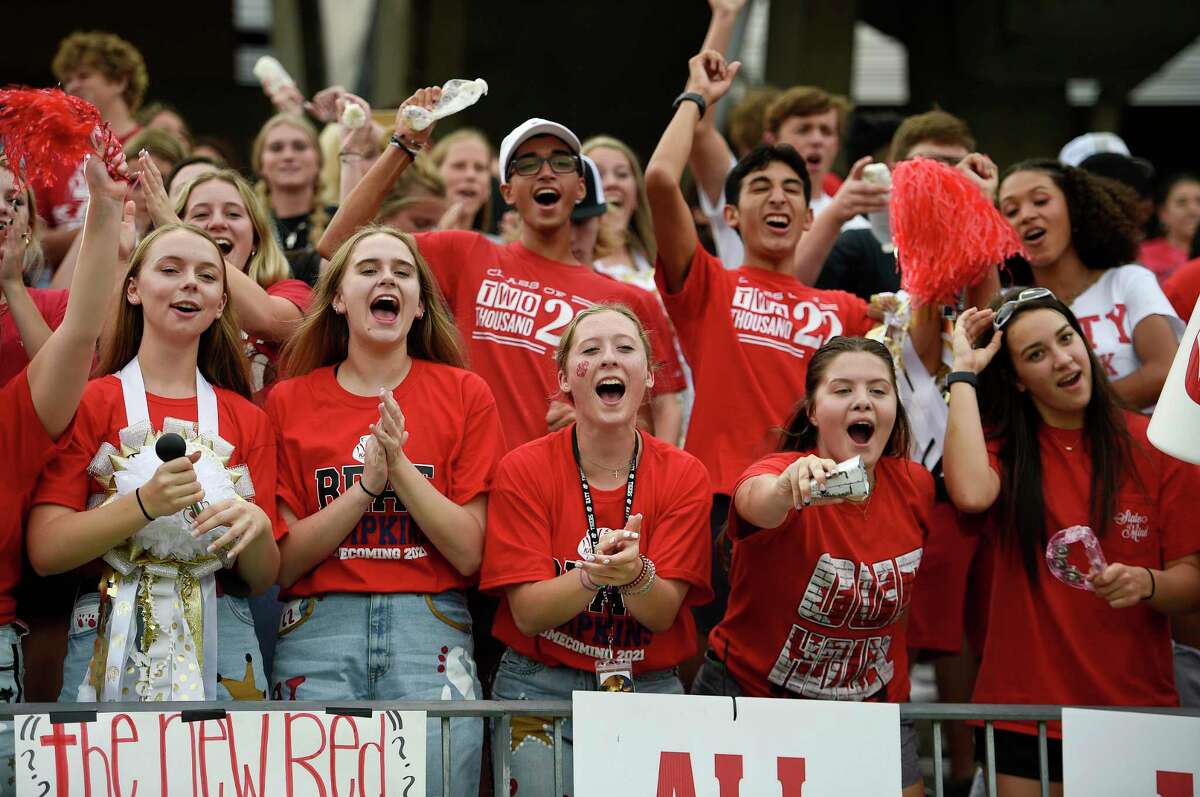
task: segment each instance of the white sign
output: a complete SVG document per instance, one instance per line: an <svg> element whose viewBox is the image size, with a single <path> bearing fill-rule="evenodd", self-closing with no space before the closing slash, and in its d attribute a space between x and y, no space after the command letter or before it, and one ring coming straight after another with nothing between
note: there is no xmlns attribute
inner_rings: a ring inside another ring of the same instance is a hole
<svg viewBox="0 0 1200 797"><path fill-rule="evenodd" d="M1066 797L1081 795L1100 797L1105 795L1161 797L1200 797L1200 718L1115 711L1105 711L1063 708L1063 784Z"/></svg>
<svg viewBox="0 0 1200 797"><path fill-rule="evenodd" d="M830 797L846 795L895 795L902 791L898 705L742 698L735 700L725 697L575 692L573 698L574 754L573 758L575 797L610 797L614 794L651 795L658 797L752 797L763 794L790 797Z"/></svg>
<svg viewBox="0 0 1200 797"><path fill-rule="evenodd" d="M159 797L163 795L193 795L197 797L250 797L308 795L371 797L422 797L425 793L426 714L422 712L376 711L371 718L334 715L313 711L231 711L224 718L184 721L180 712L97 713L95 721L53 724L47 714L17 715L13 729L16 739L15 776L18 797Z"/></svg>

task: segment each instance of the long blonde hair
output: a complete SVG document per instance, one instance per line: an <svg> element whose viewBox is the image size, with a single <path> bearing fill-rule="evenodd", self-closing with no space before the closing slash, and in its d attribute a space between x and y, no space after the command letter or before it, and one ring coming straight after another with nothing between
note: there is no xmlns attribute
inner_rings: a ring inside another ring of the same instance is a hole
<svg viewBox="0 0 1200 797"><path fill-rule="evenodd" d="M438 174L450 151L456 144L467 141L476 141L484 147L489 163L495 155L488 140L482 131L469 127L459 129L440 139L431 151L430 158ZM493 213L491 180L489 176L485 183L485 200L472 223L472 228L485 231L491 228Z"/></svg>
<svg viewBox="0 0 1200 797"><path fill-rule="evenodd" d="M181 230L201 237L213 247L222 263L221 251L215 241L204 231L191 225L172 223L156 229L140 242L132 254L116 316L102 344L96 374L113 374L131 361L138 353L144 332L144 308L128 301L127 290L130 280L137 277L150 249L157 240L167 234ZM251 397L252 389L240 335L240 329L222 268L222 287L226 297L226 304L221 314L200 336L197 367L211 384L233 391L247 398Z"/></svg>
<svg viewBox="0 0 1200 797"><path fill-rule="evenodd" d="M290 113L279 113L266 121L253 142L251 164L253 172L261 178L262 170L262 157L268 134L276 127L286 124L302 132L314 149L317 159L317 170L314 180L313 207L309 215L308 226L308 238L310 246L315 248L330 220L321 199L324 193L323 182L324 157L318 133L315 127L304 118ZM270 189L265 179L259 179L254 186L254 191L265 209L270 209Z"/></svg>
<svg viewBox="0 0 1200 797"><path fill-rule="evenodd" d="M254 229L253 249L245 270L247 275L262 287L266 288L291 276L291 269L274 235L273 226L269 220L265 207L245 180L233 170L224 169L202 174L185 185L176 202L175 213L183 220L190 196L197 186L213 180L219 180L235 187L241 198Z"/></svg>
<svg viewBox="0 0 1200 797"><path fill-rule="evenodd" d="M582 153L590 155L596 148L607 148L617 150L623 154L629 163L635 180L637 195L637 205L624 232L624 241L631 251L640 252L651 266L656 262L656 246L643 169L637 156L628 145L613 137L605 135L589 138L582 146ZM601 259L613 253L617 247L610 248L607 239L601 237L597 242L597 258Z"/></svg>
<svg viewBox="0 0 1200 797"><path fill-rule="evenodd" d="M310 307L301 325L286 345L281 356L286 377L301 376L319 368L340 363L348 357L350 333L347 318L334 310L333 301L340 288L354 250L360 241L372 235L383 234L391 236L405 244L413 255L420 288L420 298L424 308L424 317L414 319L407 338L408 353L412 357L462 368L466 362L456 327L431 270L418 248L413 236L382 225L372 224L360 228L337 249L316 285Z"/></svg>

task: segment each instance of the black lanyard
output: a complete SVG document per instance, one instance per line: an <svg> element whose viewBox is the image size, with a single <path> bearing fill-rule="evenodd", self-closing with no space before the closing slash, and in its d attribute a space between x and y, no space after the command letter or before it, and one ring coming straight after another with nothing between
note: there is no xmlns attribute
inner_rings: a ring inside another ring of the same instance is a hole
<svg viewBox="0 0 1200 797"><path fill-rule="evenodd" d="M588 534L593 554L597 553L599 542L599 537L595 520L594 507L589 484L582 465L580 451L577 438L577 427L572 427L572 444L574 458L578 468L583 501L588 527ZM635 488L638 445L639 441L637 432L635 430L635 441L628 472L624 508L624 524L627 524L631 515Z"/></svg>
<svg viewBox="0 0 1200 797"><path fill-rule="evenodd" d="M588 529L588 535L593 554L598 556L599 536L595 520L594 508L589 484L583 468L577 436L577 427L572 427L573 455L578 468L581 488ZM624 518L623 525L627 525L631 515L635 488L637 459L639 436L635 429L635 440L628 473L624 506ZM614 621L612 609L615 599L616 587L601 587L600 592L603 611L608 627L608 659L613 660Z"/></svg>

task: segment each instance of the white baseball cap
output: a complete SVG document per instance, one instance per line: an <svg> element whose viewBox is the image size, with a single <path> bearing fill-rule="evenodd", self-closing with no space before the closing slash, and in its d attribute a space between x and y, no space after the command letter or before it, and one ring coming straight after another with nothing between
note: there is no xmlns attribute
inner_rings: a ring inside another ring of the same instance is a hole
<svg viewBox="0 0 1200 797"><path fill-rule="evenodd" d="M581 153L581 145L577 136L568 128L555 122L539 118L530 118L507 134L501 142L499 153L501 184L508 184L508 166L512 157L521 144L533 137L541 135L551 135L563 141L576 156Z"/></svg>
<svg viewBox="0 0 1200 797"><path fill-rule="evenodd" d="M1061 163L1076 167L1090 156L1101 153L1109 152L1127 156L1132 155L1125 142L1116 134L1109 132L1089 132L1072 139L1061 150L1058 158Z"/></svg>

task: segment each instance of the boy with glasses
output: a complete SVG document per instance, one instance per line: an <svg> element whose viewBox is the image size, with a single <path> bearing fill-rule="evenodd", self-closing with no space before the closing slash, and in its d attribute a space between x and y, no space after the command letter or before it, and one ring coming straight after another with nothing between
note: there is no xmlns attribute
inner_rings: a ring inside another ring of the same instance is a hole
<svg viewBox="0 0 1200 797"><path fill-rule="evenodd" d="M616 302L630 306L648 329L658 364L651 406L655 422L678 414L678 393L685 385L666 317L652 294L595 273L572 254L572 211L586 196L579 140L567 126L533 117L504 137L500 147L501 193L505 202L515 207L522 220L519 240L503 246L475 232L454 230L417 234L418 250L429 263L454 314L472 368L492 386L510 450L571 422L571 414L547 398L558 393L554 355L561 333L577 312L595 303ZM355 229L372 218L393 183L428 142L432 127L412 132L398 115L392 143L337 211L317 249L327 258ZM404 103L432 107L440 90L423 88Z"/></svg>

